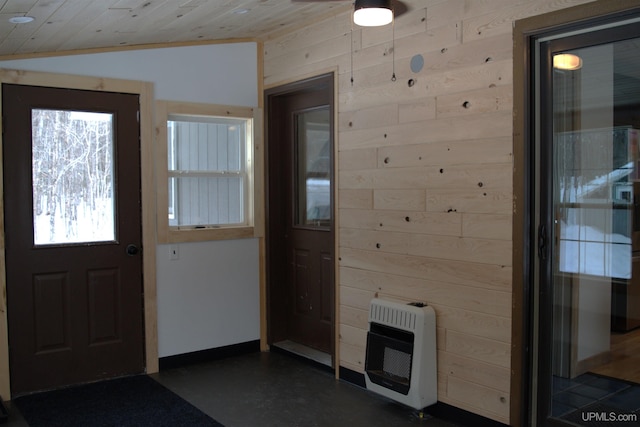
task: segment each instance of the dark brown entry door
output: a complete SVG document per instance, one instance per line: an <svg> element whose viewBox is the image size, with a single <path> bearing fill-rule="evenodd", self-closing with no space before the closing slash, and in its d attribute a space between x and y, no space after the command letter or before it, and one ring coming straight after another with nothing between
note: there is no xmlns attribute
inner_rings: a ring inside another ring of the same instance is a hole
<svg viewBox="0 0 640 427"><path fill-rule="evenodd" d="M332 75L305 83L303 87L278 95L270 96L269 153L269 251L270 329L272 342L290 340L327 353L333 354L334 302L334 275L333 166L333 138Z"/></svg>
<svg viewBox="0 0 640 427"><path fill-rule="evenodd" d="M2 86L3 117L4 195L11 386L13 395L143 371L143 308L140 245L141 240L139 124L138 120L139 100L137 95L37 87L6 84Z"/></svg>

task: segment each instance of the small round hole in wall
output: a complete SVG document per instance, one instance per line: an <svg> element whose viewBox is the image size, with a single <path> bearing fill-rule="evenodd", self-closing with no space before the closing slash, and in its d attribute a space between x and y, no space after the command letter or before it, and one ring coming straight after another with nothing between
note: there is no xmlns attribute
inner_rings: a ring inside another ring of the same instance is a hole
<svg viewBox="0 0 640 427"><path fill-rule="evenodd" d="M421 71L424 65L424 59L422 55L418 54L412 57L410 63L410 67L412 72L417 73Z"/></svg>

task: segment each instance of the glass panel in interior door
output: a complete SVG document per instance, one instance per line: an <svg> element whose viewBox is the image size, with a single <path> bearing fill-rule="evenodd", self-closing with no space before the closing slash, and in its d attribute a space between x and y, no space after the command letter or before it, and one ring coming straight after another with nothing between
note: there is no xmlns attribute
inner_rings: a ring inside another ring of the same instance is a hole
<svg viewBox="0 0 640 427"><path fill-rule="evenodd" d="M296 162L295 199L296 212L295 223L299 226L313 226L326 227L330 225L332 212L331 203L331 183L330 120L328 107L320 108L296 114L295 157Z"/></svg>

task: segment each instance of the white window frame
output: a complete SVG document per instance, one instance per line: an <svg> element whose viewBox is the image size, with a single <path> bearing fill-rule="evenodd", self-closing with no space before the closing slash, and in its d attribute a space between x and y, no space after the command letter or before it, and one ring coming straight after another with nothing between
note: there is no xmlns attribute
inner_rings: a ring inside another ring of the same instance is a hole
<svg viewBox="0 0 640 427"><path fill-rule="evenodd" d="M261 161L256 148L256 132L259 116L258 108L203 104L168 101L156 101L157 169L157 184L158 238L159 243L174 243L259 237L261 227L255 228L256 187L255 183L256 169L256 164ZM168 161L169 145L168 122L180 116L211 118L230 118L247 119L246 139L244 169L240 174L244 177L243 197L243 212L244 221L240 224L201 225L184 227L169 225L169 177L176 176L176 172L170 171Z"/></svg>

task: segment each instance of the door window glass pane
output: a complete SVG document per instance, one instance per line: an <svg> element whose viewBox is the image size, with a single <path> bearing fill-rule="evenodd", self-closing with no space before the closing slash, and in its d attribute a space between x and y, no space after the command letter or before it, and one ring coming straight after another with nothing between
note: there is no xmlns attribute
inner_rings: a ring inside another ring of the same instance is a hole
<svg viewBox="0 0 640 427"><path fill-rule="evenodd" d="M39 245L62 244L115 241L114 211L113 148L113 116L108 113L39 109L32 109L32 163L34 244Z"/></svg>
<svg viewBox="0 0 640 427"><path fill-rule="evenodd" d="M301 226L315 226L326 227L330 225L332 212L331 201L331 168L330 119L328 106L318 109L296 114L295 139L296 174L295 181L295 224Z"/></svg>

